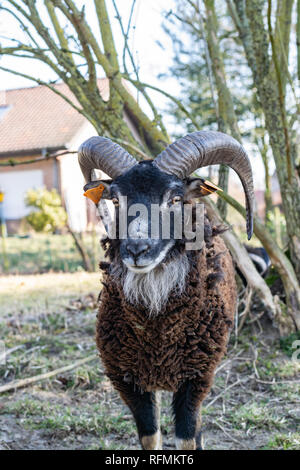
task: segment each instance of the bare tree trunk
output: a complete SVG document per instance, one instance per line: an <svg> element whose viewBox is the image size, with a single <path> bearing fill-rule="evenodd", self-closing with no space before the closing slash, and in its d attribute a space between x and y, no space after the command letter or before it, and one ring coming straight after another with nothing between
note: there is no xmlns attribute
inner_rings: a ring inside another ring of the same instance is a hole
<svg viewBox="0 0 300 470"><path fill-rule="evenodd" d="M68 223L67 227L69 229L68 230L72 236L75 243L75 245L82 259L84 269L89 272L94 272L93 265L85 247L84 246L78 235L71 228Z"/></svg>
<svg viewBox="0 0 300 470"><path fill-rule="evenodd" d="M248 254L245 248L236 236L232 230L228 230L222 234L222 238L223 238L232 255L235 262L247 280L248 285L257 293L265 306L274 317L278 318L280 310L280 306L275 303L271 292L264 280L259 274L248 255ZM223 223L222 219L214 203L208 198L203 198L210 219L217 223Z"/></svg>
<svg viewBox="0 0 300 470"><path fill-rule="evenodd" d="M268 147L265 141L264 135L260 139L262 144L259 144L257 139L258 146L260 150L265 172L265 192L264 196L265 202L265 223L268 228L271 232L270 214L271 215L273 204L272 200L271 183L271 177L269 168Z"/></svg>
<svg viewBox="0 0 300 470"><path fill-rule="evenodd" d="M300 186L290 154L288 152L287 142L289 132L282 116L282 96L278 86L281 74L275 73L275 68L270 61L268 50L269 43L263 20L263 2L260 0L253 0L250 2L246 2L247 14L252 35L253 50L255 55L256 65L256 71L253 75L265 117L266 128L268 132L273 153L276 165L277 174L280 186L282 200L286 223L292 262L295 268L297 276L300 281ZM280 64L280 55L276 58Z"/></svg>
<svg viewBox="0 0 300 470"><path fill-rule="evenodd" d="M296 36L297 55L297 70L298 80L300 83L300 0L297 0L297 17Z"/></svg>
<svg viewBox="0 0 300 470"><path fill-rule="evenodd" d="M290 36L291 31L292 13L294 2L294 0L277 0L276 22L274 34L274 40L279 67L282 83L283 91L284 96L288 78L287 69L288 68Z"/></svg>
<svg viewBox="0 0 300 470"><path fill-rule="evenodd" d="M218 96L218 108L216 112L218 120L218 130L225 133L230 131L231 135L241 142L241 137L235 112L231 93L227 85L227 81L225 69L221 49L220 51L219 41L217 36L218 26L218 22L215 10L215 0L204 0L206 11L206 38L214 77ZM219 171L219 179L218 184L223 190L228 191L229 168L221 165ZM217 207L224 220L226 218L227 210L226 202L220 198L217 200ZM198 15L201 15L201 11L197 10Z"/></svg>
<svg viewBox="0 0 300 470"><path fill-rule="evenodd" d="M282 328L284 327L285 331L291 332L294 328L300 330L300 288L296 274L292 264L282 251L278 246L273 238L266 229L264 224L254 215L254 233L264 246L270 257L272 263L278 272L282 280L285 289L287 309L282 304L282 317L278 316L277 319ZM235 200L227 194L222 193L222 197L226 198L227 202L245 217L246 213L245 209Z"/></svg>

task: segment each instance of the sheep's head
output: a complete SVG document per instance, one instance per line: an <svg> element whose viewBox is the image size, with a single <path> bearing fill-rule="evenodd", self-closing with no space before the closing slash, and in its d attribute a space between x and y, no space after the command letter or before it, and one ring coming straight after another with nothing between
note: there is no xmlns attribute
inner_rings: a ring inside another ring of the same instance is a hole
<svg viewBox="0 0 300 470"><path fill-rule="evenodd" d="M184 205L187 200L204 196L217 189L208 185L202 178L190 178L189 175L199 168L204 166L223 163L228 165L238 173L244 187L246 198L248 239L252 233L253 189L251 166L246 153L238 142L225 134L214 132L196 132L180 139L169 146L154 160L143 161L138 163L128 152L107 138L94 137L86 141L79 150L79 162L87 183L85 191L100 184L104 187L102 197L111 200L116 207L117 235L120 241L120 255L123 262L131 271L142 274L150 271L164 261L178 243L178 223L181 223L180 231L183 235ZM110 176L111 180L91 181L91 171L96 168L100 169ZM169 221L167 233L163 226L164 219Z"/></svg>

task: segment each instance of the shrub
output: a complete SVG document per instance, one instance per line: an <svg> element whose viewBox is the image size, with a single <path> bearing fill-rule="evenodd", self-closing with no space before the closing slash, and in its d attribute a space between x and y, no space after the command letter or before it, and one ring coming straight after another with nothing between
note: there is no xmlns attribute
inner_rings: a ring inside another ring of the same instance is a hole
<svg viewBox="0 0 300 470"><path fill-rule="evenodd" d="M67 215L65 210L62 206L61 199L55 188L50 191L44 188L32 189L27 191L25 198L25 202L28 207L31 207L35 209L25 218L35 231L40 232L53 232L58 228L65 226L67 219Z"/></svg>

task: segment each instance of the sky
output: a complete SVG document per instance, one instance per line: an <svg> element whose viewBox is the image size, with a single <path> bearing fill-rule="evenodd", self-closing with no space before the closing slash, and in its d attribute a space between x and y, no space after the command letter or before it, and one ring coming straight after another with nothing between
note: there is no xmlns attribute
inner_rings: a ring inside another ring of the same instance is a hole
<svg viewBox="0 0 300 470"><path fill-rule="evenodd" d="M162 88L175 96L179 94L180 89L175 79L170 77L163 79L157 77L161 74L167 73L172 63L173 52L171 40L163 30L164 13L173 8L176 0L137 0L133 20L134 28L130 31L129 44L140 71L140 79L144 82ZM22 72L27 73L44 81L52 80L56 78L53 72L45 65L36 60L8 57L0 57L0 65L9 68ZM0 12L0 41L2 46L13 45L7 38L20 40L24 42L25 34L20 29L13 17L5 12ZM0 90L36 86L35 82L0 70ZM122 55L124 41L116 18L112 0L107 0L106 2L110 17L117 50L120 60ZM98 34L99 29L97 19L93 7L93 0L75 0L78 6L86 5L86 16L94 34ZM115 0L125 25L127 24L131 4L131 0ZM166 108L167 100L163 95L149 90L149 94L160 111ZM263 168L260 158L257 158L254 166L256 175L256 186L261 187L263 180ZM174 125L170 117L164 115L164 122L170 132L174 131ZM42 5L41 0L36 1ZM162 46L158 46L158 41Z"/></svg>
<svg viewBox="0 0 300 470"><path fill-rule="evenodd" d="M174 95L178 95L180 89L175 79L158 79L159 74L167 72L172 63L172 44L170 39L165 33L162 26L165 11L169 11L174 6L175 0L136 0L136 4L132 23L135 27L130 30L129 44L140 71L140 79L144 82L161 88ZM44 81L54 80L56 77L49 67L39 61L6 56L0 58L0 66L29 74ZM25 34L21 31L17 22L12 16L5 12L0 12L0 41L2 46L14 46L13 42L7 40L7 38L20 40L22 42L28 42ZM0 90L36 86L35 82L0 70ZM106 0L116 46L120 62L122 61L122 57L124 41L115 12L112 0ZM96 17L92 0L75 0L78 6L86 5L86 18L94 34L100 39L98 22ZM124 24L127 25L132 0L115 0ZM154 91L148 90L149 94L160 111L167 106L167 99L161 94ZM167 127L174 125L167 115L164 120ZM141 102L145 112L149 111L148 106ZM103 71L99 67L99 77L104 76ZM158 45L157 40L162 44L163 48ZM132 92L137 92L132 86ZM37 1L42 5L41 0ZM135 97L139 99L137 93Z"/></svg>
<svg viewBox="0 0 300 470"><path fill-rule="evenodd" d="M163 12L171 9L174 4L174 0L137 0L133 20L135 27L130 33L129 43L134 54L136 61L140 68L142 80L155 85L161 84L157 77L161 73L166 72L172 61L172 46L170 40L164 32L162 27L163 17ZM48 67L33 60L4 57L0 59L1 66L12 68L22 71L30 70L30 73L43 80L52 79L53 75ZM4 12L0 12L0 41L3 46L10 44L4 37L23 40L25 36L12 16ZM0 70L0 90L31 86L35 83L24 78L15 76ZM120 31L118 22L115 17L115 12L111 0L107 0L107 6L111 20L115 41L120 59L122 55L124 41ZM86 4L86 13L87 19L93 31L97 34L98 29L98 25L96 17L92 8L93 4L92 0L86 1L76 0L77 5ZM131 4L131 0L116 0L117 6L126 25ZM158 40L164 45L165 50L158 46L156 42ZM165 87L169 90L169 84Z"/></svg>

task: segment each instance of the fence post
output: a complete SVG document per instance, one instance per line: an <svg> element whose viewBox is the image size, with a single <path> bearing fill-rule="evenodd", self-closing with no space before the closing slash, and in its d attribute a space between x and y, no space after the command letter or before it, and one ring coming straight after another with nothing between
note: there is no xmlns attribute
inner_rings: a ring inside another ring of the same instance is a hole
<svg viewBox="0 0 300 470"><path fill-rule="evenodd" d="M0 228L2 243L2 248L3 264L4 272L8 272L9 268L9 264L7 256L6 243L7 232L4 214L4 194L5 193L0 190Z"/></svg>

